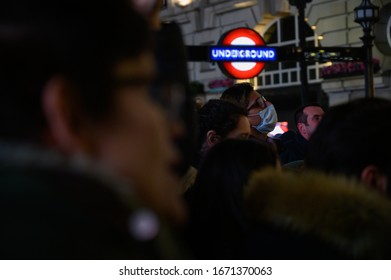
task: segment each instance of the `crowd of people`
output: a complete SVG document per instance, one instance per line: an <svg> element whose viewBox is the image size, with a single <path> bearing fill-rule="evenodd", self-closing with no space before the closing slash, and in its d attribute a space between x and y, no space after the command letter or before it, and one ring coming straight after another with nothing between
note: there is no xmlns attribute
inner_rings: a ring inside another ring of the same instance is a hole
<svg viewBox="0 0 391 280"><path fill-rule="evenodd" d="M297 131L289 131L277 137L269 136L279 119L274 105L249 83L237 83L223 92L220 99L211 100L196 110L190 93L181 31L176 23L160 23L158 17L160 1L141 2L124 0L82 1L19 0L1 2L0 8L0 171L1 259L389 259L391 255L389 236L391 232L391 149L383 132L390 128L391 101L379 98L359 99L326 110L316 103L306 104L296 110L294 117Z"/></svg>
<svg viewBox="0 0 391 280"><path fill-rule="evenodd" d="M389 152L386 137L378 137L390 126L378 120L389 118L391 101L379 98L363 98L333 107L326 111L317 103L303 104L293 113L297 131L291 130L273 138L267 133L273 130L278 117L273 105L248 83L238 83L223 92L220 99L233 103L247 110L251 131L248 141L236 138L222 141L209 149L200 164L194 185L184 193L190 216L189 229L186 236L196 258L209 259L382 259L391 258L388 237L390 225L389 177L391 173L388 164ZM211 99L204 106L217 101Z"/></svg>

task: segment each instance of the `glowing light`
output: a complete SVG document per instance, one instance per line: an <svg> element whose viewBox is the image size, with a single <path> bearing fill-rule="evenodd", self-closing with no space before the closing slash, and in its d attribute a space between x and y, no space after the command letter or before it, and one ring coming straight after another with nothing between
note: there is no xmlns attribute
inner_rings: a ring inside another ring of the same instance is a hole
<svg viewBox="0 0 391 280"><path fill-rule="evenodd" d="M277 122L277 123L274 130L273 131L268 133L268 136L272 137L277 135L282 134L288 131L288 122L284 121L285 122Z"/></svg>
<svg viewBox="0 0 391 280"><path fill-rule="evenodd" d="M178 6L183 8L191 4L192 2L192 0L176 0L175 4Z"/></svg>
<svg viewBox="0 0 391 280"><path fill-rule="evenodd" d="M257 4L257 1L253 0L254 1L246 1L234 4L234 7L237 8L245 8L253 6Z"/></svg>

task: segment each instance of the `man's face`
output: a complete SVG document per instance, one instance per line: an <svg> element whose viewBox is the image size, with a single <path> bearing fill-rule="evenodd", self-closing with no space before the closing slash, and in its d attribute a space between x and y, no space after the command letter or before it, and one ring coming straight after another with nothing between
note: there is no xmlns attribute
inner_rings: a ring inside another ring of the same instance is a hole
<svg viewBox="0 0 391 280"><path fill-rule="evenodd" d="M175 215L183 212L178 195L179 181L172 169L172 165L180 158L173 145L166 116L161 108L151 101L148 82L137 84L124 86L116 90L114 94L114 113L103 123L95 125L93 142L95 147L93 156L134 185L136 192L146 204L161 213ZM139 77L140 82L151 80L153 73L153 57L147 54L136 60L125 61L118 66L115 74L119 79Z"/></svg>
<svg viewBox="0 0 391 280"><path fill-rule="evenodd" d="M322 118L324 114L324 112L322 108L317 106L308 106L310 107L306 107L303 111L306 116L307 114L307 126L306 124L302 124L302 129L298 129L303 137L307 140L309 140L318 125Z"/></svg>

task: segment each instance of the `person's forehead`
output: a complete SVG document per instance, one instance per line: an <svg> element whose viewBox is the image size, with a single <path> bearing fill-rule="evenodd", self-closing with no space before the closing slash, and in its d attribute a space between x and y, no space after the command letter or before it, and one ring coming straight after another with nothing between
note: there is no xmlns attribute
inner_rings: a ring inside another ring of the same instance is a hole
<svg viewBox="0 0 391 280"><path fill-rule="evenodd" d="M306 115L323 115L324 113L323 109L321 107L317 106L310 106L306 107L303 111Z"/></svg>

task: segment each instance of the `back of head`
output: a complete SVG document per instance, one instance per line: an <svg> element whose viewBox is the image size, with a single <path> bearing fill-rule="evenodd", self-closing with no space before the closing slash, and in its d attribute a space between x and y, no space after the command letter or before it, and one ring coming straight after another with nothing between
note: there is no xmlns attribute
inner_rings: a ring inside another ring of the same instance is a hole
<svg viewBox="0 0 391 280"><path fill-rule="evenodd" d="M246 140L238 139L225 139L220 143L216 144L207 154L201 163L198 173L196 184L200 188L202 188L210 194L214 192L214 195L223 197L225 196L230 197L235 193L240 194L248 179L251 172L265 166L276 166L277 162L277 157L271 146L262 142L250 139Z"/></svg>
<svg viewBox="0 0 391 280"><path fill-rule="evenodd" d="M235 103L245 108L249 107L248 106L250 93L254 90L253 86L249 83L238 83L227 89L222 93L221 99Z"/></svg>
<svg viewBox="0 0 391 280"><path fill-rule="evenodd" d="M179 122L184 125L185 129L184 133L176 137L175 141L181 153L182 157L181 163L177 168L179 174L184 175L192 162L195 153L196 137L194 105L193 101L194 97L190 87L188 76L186 52L181 29L179 24L175 22L162 22L160 28L156 33L156 38L155 49L157 69L157 80L153 91L152 92L154 98L168 110L171 123ZM155 5L161 6L161 3Z"/></svg>
<svg viewBox="0 0 391 280"><path fill-rule="evenodd" d="M0 137L16 140L27 139L31 140L39 138L39 134L46 126L41 107L41 95L46 83L54 76L60 75L70 80L80 93L77 97L85 113L92 118L97 118L109 110L110 100L109 92L117 82L112 72L114 64L125 58L133 58L145 51L149 44L148 26L144 19L130 9L127 0L81 1L74 0L64 1L54 1L40 0L34 1L19 0L15 1L1 1L0 6L0 72L1 96L0 121L2 129L0 133Z"/></svg>
<svg viewBox="0 0 391 280"><path fill-rule="evenodd" d="M391 150L389 144L389 139L385 136L385 132L391 130L391 123L387 120L391 119L391 101L378 98L373 98L369 99L360 99L332 107L327 111L310 140L306 161L306 165L311 168L322 170L328 173L339 173L360 178L361 172L366 165L374 165L387 174L391 174L390 157L391 159Z"/></svg>
<svg viewBox="0 0 391 280"><path fill-rule="evenodd" d="M275 167L277 163L277 156L268 144L253 140L226 139L212 147L201 163L194 186L187 192L187 198L190 206L191 220L190 243L195 246L196 254L204 258L238 258L247 251L244 245L244 236L247 226L245 215L243 211L243 191L252 172L267 166Z"/></svg>

